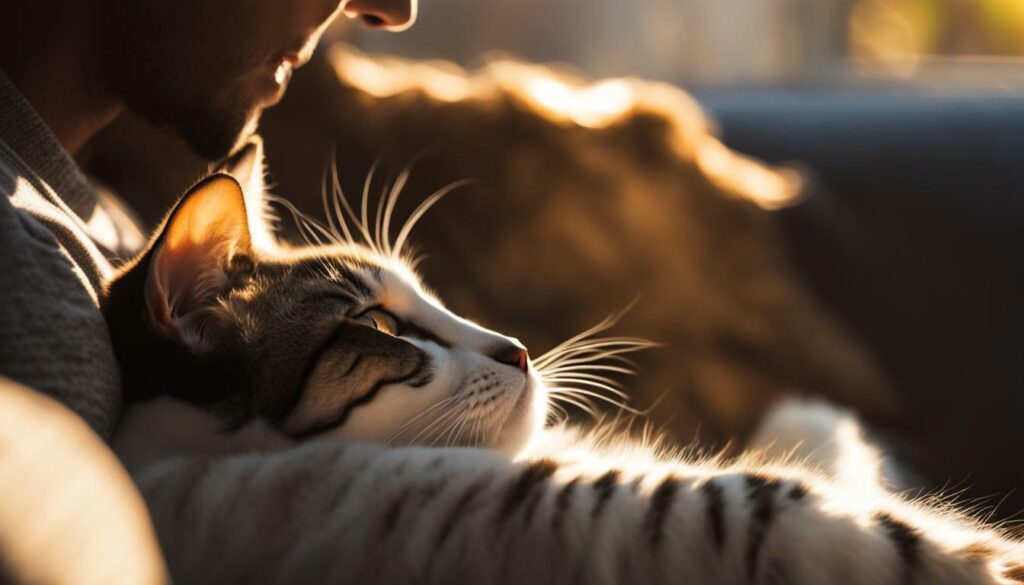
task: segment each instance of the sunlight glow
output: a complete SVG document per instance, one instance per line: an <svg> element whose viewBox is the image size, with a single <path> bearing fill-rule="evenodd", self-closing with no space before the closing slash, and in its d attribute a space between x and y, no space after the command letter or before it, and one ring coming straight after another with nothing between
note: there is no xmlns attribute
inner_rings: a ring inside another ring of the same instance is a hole
<svg viewBox="0 0 1024 585"><path fill-rule="evenodd" d="M169 583L158 544L142 497L113 453L82 419L60 404L42 394L4 381L0 386L0 486L4 495L0 502L0 548L3 552L2 582L35 583L107 583L113 585L163 585Z"/></svg>
<svg viewBox="0 0 1024 585"><path fill-rule="evenodd" d="M923 48L917 31L905 14L883 0L869 0L857 3L852 9L849 21L849 37L853 54L864 62L882 66L892 74L902 77L911 77L917 70Z"/></svg>
<svg viewBox="0 0 1024 585"><path fill-rule="evenodd" d="M555 68L525 63L508 58L495 58L477 72L469 73L454 64L445 62L412 62L393 57L365 55L343 44L332 48L330 58L341 81L378 98L389 98L408 93L421 94L445 103L469 103L487 106L508 98L555 123L596 130L628 125L643 115L654 117L666 126L665 139L681 160L695 162L713 183L732 197L749 200L769 211L797 202L803 187L802 177L794 170L773 168L729 150L714 136L707 118L700 106L685 92L669 84L630 78L615 78L591 82L575 74Z"/></svg>
<svg viewBox="0 0 1024 585"><path fill-rule="evenodd" d="M602 128L610 125L622 117L635 104L632 87L626 80L618 79L607 80L590 86L574 87L554 78L536 76L526 80L524 87L526 93L552 117L567 118L581 126L589 128Z"/></svg>
<svg viewBox="0 0 1024 585"><path fill-rule="evenodd" d="M789 169L771 169L752 159L730 150L718 140L709 136L697 150L696 162L709 177L721 186L751 201L766 210L775 210L791 205L797 201L803 189L803 180L796 171Z"/></svg>
<svg viewBox="0 0 1024 585"><path fill-rule="evenodd" d="M387 98L403 93L418 90L435 99L445 102L455 102L468 98L471 93L470 81L458 67L450 63L440 61L419 63L393 58L379 57L371 58L353 51L335 47L331 54L331 59L339 75L360 89L378 98Z"/></svg>

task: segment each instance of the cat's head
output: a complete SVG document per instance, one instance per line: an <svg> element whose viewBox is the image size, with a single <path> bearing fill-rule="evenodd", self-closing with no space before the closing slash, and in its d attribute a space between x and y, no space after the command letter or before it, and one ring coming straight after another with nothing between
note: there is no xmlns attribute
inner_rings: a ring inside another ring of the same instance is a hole
<svg viewBox="0 0 1024 585"><path fill-rule="evenodd" d="M268 251L255 248L241 188L231 176L217 173L195 186L176 206L147 249L111 283L103 305L130 401L168 395L206 409L223 419L226 433L257 423L296 439L334 437L406 444L479 445L515 454L544 422L546 398L544 386L519 341L484 328L452 313L424 287L412 269L396 255L349 243Z"/></svg>

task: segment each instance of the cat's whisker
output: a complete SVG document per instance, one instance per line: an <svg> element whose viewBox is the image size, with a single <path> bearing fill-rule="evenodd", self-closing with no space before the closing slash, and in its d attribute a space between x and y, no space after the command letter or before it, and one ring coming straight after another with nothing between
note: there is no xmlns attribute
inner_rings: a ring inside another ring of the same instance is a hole
<svg viewBox="0 0 1024 585"><path fill-rule="evenodd" d="M597 381L573 377L562 377L560 378L552 378L551 381L557 384L562 383L573 383L600 389L608 392L624 400L628 400L629 396L620 389L618 385Z"/></svg>
<svg viewBox="0 0 1024 585"><path fill-rule="evenodd" d="M624 353L657 347L657 343L635 338L599 338L594 340L580 343L565 347L555 352L554 350L545 354L537 360L546 365L571 357L590 354L598 354L605 351L612 351L618 353Z"/></svg>
<svg viewBox="0 0 1024 585"><path fill-rule="evenodd" d="M573 405L587 413L592 417L596 418L598 415L592 404L584 400L577 400L571 397L567 393L557 392L559 393L551 392L550 397L554 400L556 400Z"/></svg>
<svg viewBox="0 0 1024 585"><path fill-rule="evenodd" d="M334 184L335 206L336 210L340 204L341 211L336 211L337 215L343 220L347 217L352 223L354 229L359 229L360 224L359 220L341 186L337 171L335 164L333 175ZM347 230L349 240L352 245L358 244L355 235L349 230ZM376 161L368 172L367 181L371 181L375 170Z"/></svg>
<svg viewBox="0 0 1024 585"><path fill-rule="evenodd" d="M541 356L534 360L535 364L550 365L560 356L567 352L593 342L600 342L614 339L649 347L657 344L653 342L637 338L618 337L614 338L600 338L596 336L612 327L638 303L639 297L633 300L623 309L607 316L596 324L562 342Z"/></svg>
<svg viewBox="0 0 1024 585"><path fill-rule="evenodd" d="M469 446L476 446L476 434L478 429L479 423L479 419L474 419L468 426L468 430L466 444Z"/></svg>
<svg viewBox="0 0 1024 585"><path fill-rule="evenodd" d="M364 182L360 204L360 213L358 219L353 212L353 219L359 230L366 245L372 247L373 243L373 238L369 228L369 221L368 208L370 195L370 191L375 172L381 160L379 157L371 167Z"/></svg>
<svg viewBox="0 0 1024 585"><path fill-rule="evenodd" d="M608 385L621 390L622 385L620 381L600 374L593 374L585 372L563 372L565 373L543 375L543 379L547 382L586 380Z"/></svg>
<svg viewBox="0 0 1024 585"><path fill-rule="evenodd" d="M445 406L455 401L457 397L453 396L438 402L412 417L396 430L385 442L385 444L389 444L402 433L422 418L437 409Z"/></svg>
<svg viewBox="0 0 1024 585"><path fill-rule="evenodd" d="M385 256L382 244L382 222L385 204L390 192L392 191L391 183L389 179L385 184L378 198L373 221L374 225L374 238L372 244L375 253L381 256Z"/></svg>
<svg viewBox="0 0 1024 585"><path fill-rule="evenodd" d="M551 351L554 351L592 337L609 329L619 320L621 313L619 314L612 314L607 316L600 322L562 342Z"/></svg>
<svg viewBox="0 0 1024 585"><path fill-rule="evenodd" d="M462 409L454 409L447 412L443 417L439 418L437 422L445 421L444 426L437 432L435 438L430 442L429 446L432 447L449 431L453 422L458 416L462 414Z"/></svg>
<svg viewBox="0 0 1024 585"><path fill-rule="evenodd" d="M290 213L299 231L299 235L303 238L307 245L314 246L323 245L324 241L332 243L337 243L337 238L323 225L304 214L288 200L273 196L270 200L281 205Z"/></svg>
<svg viewBox="0 0 1024 585"><path fill-rule="evenodd" d="M621 317L632 308L636 301L634 300L630 305L620 312L609 315L595 325L573 336L559 344L535 360L537 362L543 362L552 359L563 351L597 335L607 330L616 324Z"/></svg>
<svg viewBox="0 0 1024 585"><path fill-rule="evenodd" d="M598 346L594 346L583 348L575 348L565 352L558 357L560 358L548 365L563 365L564 360L580 358L588 358L594 361L600 360L602 357L632 353L653 347L652 345L629 344L615 343Z"/></svg>
<svg viewBox="0 0 1024 585"><path fill-rule="evenodd" d="M328 229L339 239L343 237L340 229L337 225L334 216L331 211L331 204L334 200L333 192L329 191L328 182L328 176L332 168L337 168L333 161L335 154L332 147L331 156L331 160L325 164L321 177L321 202Z"/></svg>
<svg viewBox="0 0 1024 585"><path fill-rule="evenodd" d="M452 432L465 415L464 409L459 409L456 416L450 418L444 429L439 434L436 441L443 441L442 445L446 447L449 446L449 440ZM433 446L434 442L430 445Z"/></svg>
<svg viewBox="0 0 1024 585"><path fill-rule="evenodd" d="M611 345L625 345L647 347L654 346L658 344L645 339L633 337L618 337L604 337L581 340L574 343L569 346L574 349L580 349L592 347L601 347Z"/></svg>
<svg viewBox="0 0 1024 585"><path fill-rule="evenodd" d="M453 424L446 440L446 446L450 447L456 445L461 434L464 426L469 420L471 413L469 409L463 409L463 415Z"/></svg>
<svg viewBox="0 0 1024 585"><path fill-rule="evenodd" d="M410 443L413 443L423 435L429 432L431 428L439 424L454 411L450 407L457 400L456 397L451 397L441 401L419 414L407 423L400 432L404 432L414 423L424 416L433 413L437 416L432 420L411 439ZM433 412L439 408L442 409L440 413Z"/></svg>
<svg viewBox="0 0 1024 585"><path fill-rule="evenodd" d="M575 367L587 367L597 365L601 365L611 367L626 368L630 365L618 365L624 360L628 361L629 358L610 360L615 363L608 363L598 360L593 360L589 362L582 362L578 364L568 363L564 363L569 359L575 359L579 357L589 357L584 355L582 356L569 356L551 363L541 365L538 369L542 368L547 371L552 371L558 369L565 369ZM600 354L590 354L591 359L596 356L600 357Z"/></svg>
<svg viewBox="0 0 1024 585"><path fill-rule="evenodd" d="M547 425L552 425L561 423L569 418L568 412L561 404L551 399L548 403L548 410L545 423Z"/></svg>
<svg viewBox="0 0 1024 585"><path fill-rule="evenodd" d="M604 364L580 364L568 366L544 369L541 373L544 375L551 374L599 371L608 371L626 375L635 375L637 370L629 368Z"/></svg>
<svg viewBox="0 0 1024 585"><path fill-rule="evenodd" d="M623 311L610 315L594 326L561 343L534 360L534 367L548 387L548 392L551 399L551 415L556 423L559 415L568 419L568 413L559 402L577 407L593 417L597 417L596 400L612 405L620 410L634 414L642 414L628 404L629 396L622 389L622 384L604 372L619 374L636 374L636 365L624 355L659 345L643 338L619 336L596 337L618 322L622 315L634 305L635 301Z"/></svg>
<svg viewBox="0 0 1024 585"><path fill-rule="evenodd" d="M451 445L457 444L464 431L466 424L470 422L472 414L472 408L464 409L464 415L461 420L453 430L451 437Z"/></svg>
<svg viewBox="0 0 1024 585"><path fill-rule="evenodd" d="M618 398L622 399L625 403L619 403L606 394L593 390L576 386L564 385L555 384L555 387L566 389L562 393L569 393L593 395L610 404L619 405L624 404L630 400L629 395L622 391L594 382L589 382L586 380L564 380L559 383L568 382L585 386L601 389ZM629 410L628 406L623 410Z"/></svg>
<svg viewBox="0 0 1024 585"><path fill-rule="evenodd" d="M452 417L458 414L460 410L449 408L434 420L429 423L423 430L410 440L410 444L415 444L423 436L430 437L437 427L441 425Z"/></svg>
<svg viewBox="0 0 1024 585"><path fill-rule="evenodd" d="M458 441L458 437L460 436L465 425L470 420L470 411L466 408L460 418L453 426L446 441L446 446L452 446Z"/></svg>
<svg viewBox="0 0 1024 585"><path fill-rule="evenodd" d="M392 257L400 257L404 246L413 228L426 212L442 198L449 193L454 190L470 183L470 179L464 179L450 184L437 191L432 194L419 204L416 209L412 212L399 232L392 249Z"/></svg>
<svg viewBox="0 0 1024 585"><path fill-rule="evenodd" d="M418 444L421 437L429 438L432 434L435 428L444 420L455 411L446 411L440 416L432 421L423 429L408 441L407 444L412 445Z"/></svg>
<svg viewBox="0 0 1024 585"><path fill-rule="evenodd" d="M384 254L390 257L392 256L392 249L390 240L391 222L398 199L405 187L411 173L412 169L422 153L414 158L410 162L402 171L397 178L394 185L388 195L384 211L382 222L382 241Z"/></svg>
<svg viewBox="0 0 1024 585"><path fill-rule="evenodd" d="M484 428L481 419L478 418L474 423L473 446L478 446L483 443L484 435Z"/></svg>
<svg viewBox="0 0 1024 585"><path fill-rule="evenodd" d="M333 216L342 231L338 238L344 237L344 241L352 245L356 243L349 228L344 211L347 210L350 217L354 216L341 186L337 167L336 154L332 147L331 163L330 168L331 172L332 188L331 196L333 212ZM332 214L329 211L325 209L325 213L329 218Z"/></svg>
<svg viewBox="0 0 1024 585"><path fill-rule="evenodd" d="M558 366L572 365L581 365L604 361L611 361L626 364L627 366L636 367L635 363L629 359L620 354L631 353L627 351L621 352L604 352L592 356L578 357L563 360L557 363ZM544 366L539 367L535 365L535 369L539 371L548 371L548 367Z"/></svg>
<svg viewBox="0 0 1024 585"><path fill-rule="evenodd" d="M414 272L418 272L420 263L428 256L424 255L419 255L413 253L408 257L406 261L410 268Z"/></svg>
<svg viewBox="0 0 1024 585"><path fill-rule="evenodd" d="M580 366L574 366L570 369L564 369L553 371L546 371L542 374L546 379L549 378L569 376L577 376L590 379L593 379L618 386L619 384L618 379L609 374L605 374L602 370L579 365ZM625 370L625 368L617 368L621 370Z"/></svg>
<svg viewBox="0 0 1024 585"><path fill-rule="evenodd" d="M651 345L617 343L598 346L569 348L561 352L551 360L545 360L545 362L550 361L557 363L565 359L586 356L600 357L600 355L611 352L609 355L613 355L633 352L652 347Z"/></svg>
<svg viewBox="0 0 1024 585"><path fill-rule="evenodd" d="M628 398L619 397L620 400L596 391L573 386L562 386L560 391L551 393L551 396L563 396L570 395L581 399L588 396L587 403L591 402L588 398L593 398L627 412L634 412L636 409L628 405Z"/></svg>
<svg viewBox="0 0 1024 585"><path fill-rule="evenodd" d="M295 208L288 202L282 199L268 195L267 198L268 202L279 203L289 212L299 232L299 234L308 245L309 243L309 239L302 225L302 219Z"/></svg>
<svg viewBox="0 0 1024 585"><path fill-rule="evenodd" d="M401 260L412 229L429 209L448 193L470 182L468 179L454 182L436 191L421 202L405 221L393 243L390 238L398 201L410 178L414 166L423 153L418 154L399 174L393 184L386 184L377 200L375 212L371 218L370 201L373 181L382 159L378 157L369 170L363 184L358 213L349 202L340 185L335 151L332 150L331 163L325 171L321 182L322 204L328 225L314 228L317 233L330 234L328 241L336 243L343 242L354 245L361 243L379 256ZM331 188L328 196L327 175L329 169ZM408 262L415 268L416 259L409 258ZM350 227L346 217L352 221L354 227Z"/></svg>

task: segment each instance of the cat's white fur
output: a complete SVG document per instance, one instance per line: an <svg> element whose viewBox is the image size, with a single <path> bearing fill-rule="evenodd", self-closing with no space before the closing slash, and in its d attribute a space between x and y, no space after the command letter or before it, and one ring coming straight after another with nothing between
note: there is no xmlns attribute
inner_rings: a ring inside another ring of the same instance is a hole
<svg viewBox="0 0 1024 585"><path fill-rule="evenodd" d="M281 451L220 458L191 457L165 461L137 474L176 580L196 584L267 582L293 585L331 583L764 583L865 585L1002 583L1003 560L1022 554L1017 546L959 517L883 495L863 502L799 466L683 459L671 454L656 455L648 446L560 429L546 430L529 455L557 460L559 468L514 509L504 508L524 476L525 462L513 463L493 451L477 449L384 448L378 445L329 441L309 443ZM748 567L756 503L749 497L748 473L782 474L772 521L753 574ZM908 581L900 552L874 515L880 510L897 518L912 519L923 535L913 579ZM664 517L660 542L652 543L647 524L655 491L669 475L680 482ZM703 488L712 480L722 493L723 546L716 547ZM602 505L597 482L608 469L622 469L622 475ZM991 550L985 561L970 560L964 550ZM786 498L798 485L809 492L801 501Z"/></svg>
<svg viewBox="0 0 1024 585"><path fill-rule="evenodd" d="M863 427L853 413L821 401L788 399L781 402L768 412L748 444L748 450L763 453L767 458L797 461L807 467L820 470L834 483L848 489L865 491L906 489L911 486L904 471L882 453L881 449L867 440Z"/></svg>

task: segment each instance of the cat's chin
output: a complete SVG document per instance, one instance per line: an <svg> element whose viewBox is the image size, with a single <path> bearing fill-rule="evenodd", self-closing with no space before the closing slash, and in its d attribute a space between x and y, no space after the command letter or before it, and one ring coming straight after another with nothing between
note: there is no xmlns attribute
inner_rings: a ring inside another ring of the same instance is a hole
<svg viewBox="0 0 1024 585"><path fill-rule="evenodd" d="M521 453L532 437L542 429L546 412L546 393L543 385L535 376L531 375L527 379L519 395L510 409L506 418L492 438L493 444L480 446L490 448L510 457L514 457Z"/></svg>

